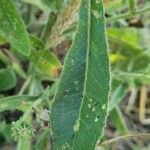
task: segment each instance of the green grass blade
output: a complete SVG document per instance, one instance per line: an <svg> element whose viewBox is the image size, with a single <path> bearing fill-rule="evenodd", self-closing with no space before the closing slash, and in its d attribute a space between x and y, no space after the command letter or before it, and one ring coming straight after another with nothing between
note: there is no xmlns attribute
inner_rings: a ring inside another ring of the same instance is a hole
<svg viewBox="0 0 150 150"><path fill-rule="evenodd" d="M116 108L114 108L111 112L111 119L117 130L118 132L119 130L120 134L122 134L123 135L128 133L128 130L127 125L125 121L124 117L119 107L117 105Z"/></svg>
<svg viewBox="0 0 150 150"><path fill-rule="evenodd" d="M83 149L94 150L97 140L102 136L106 118L107 116L107 106L109 90L109 64L107 48L107 44L105 32L105 23L103 5L101 0L82 0L80 10L78 27L76 33L75 38L66 59L64 68L56 94L52 105L51 116L50 116L55 149Z"/></svg>
<svg viewBox="0 0 150 150"><path fill-rule="evenodd" d="M128 87L127 83L123 83L119 85L113 92L112 96L111 97L111 101L109 103L109 109L108 107L109 112L113 110L123 99L126 95L128 91Z"/></svg>

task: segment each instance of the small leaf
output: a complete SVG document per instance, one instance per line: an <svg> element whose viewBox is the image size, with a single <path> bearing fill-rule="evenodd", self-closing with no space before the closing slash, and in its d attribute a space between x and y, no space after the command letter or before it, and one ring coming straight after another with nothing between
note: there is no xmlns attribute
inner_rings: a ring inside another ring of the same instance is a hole
<svg viewBox="0 0 150 150"><path fill-rule="evenodd" d="M16 85L16 76L13 70L9 69L0 69L0 91L4 91L12 88Z"/></svg>
<svg viewBox="0 0 150 150"><path fill-rule="evenodd" d="M38 93L42 93L40 92L44 90L43 87L43 86L40 79L35 77L33 77L30 83L29 89L29 93L28 91L29 95L36 96L40 94Z"/></svg>
<svg viewBox="0 0 150 150"><path fill-rule="evenodd" d="M49 51L47 50L43 50L45 51L38 51L32 52L32 54L30 58L32 59L32 63L36 66L41 73L44 74L50 75L55 77L56 76L58 75L58 70L61 66L61 65L57 59L54 54L53 54Z"/></svg>
<svg viewBox="0 0 150 150"><path fill-rule="evenodd" d="M24 23L19 14L12 1L10 0L0 0L0 36L1 36L6 40L11 43L12 47L18 51L23 55L28 56L30 53L30 47L28 35L26 30L25 27Z"/></svg>
<svg viewBox="0 0 150 150"><path fill-rule="evenodd" d="M37 38L33 36L30 36L31 44L33 48L33 52L32 50L30 57L29 55L29 58L36 68L43 74L49 75L54 77L58 75L58 69L62 68L61 67L61 63L60 62L54 54L50 51L44 48L44 44Z"/></svg>
<svg viewBox="0 0 150 150"><path fill-rule="evenodd" d="M68 54L66 58L65 65L52 106L50 120L51 118L52 133L54 140L54 145L55 149L72 149L76 150L83 149L93 150L99 138L103 135L103 131L105 123L107 116L107 106L109 90L109 65L105 27L104 11L103 8L102 0L82 0L80 9L79 18L79 22L74 41Z"/></svg>

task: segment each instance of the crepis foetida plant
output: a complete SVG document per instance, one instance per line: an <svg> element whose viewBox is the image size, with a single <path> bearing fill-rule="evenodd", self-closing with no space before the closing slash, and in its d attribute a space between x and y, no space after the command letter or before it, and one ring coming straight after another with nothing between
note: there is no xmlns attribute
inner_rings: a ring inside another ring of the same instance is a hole
<svg viewBox="0 0 150 150"><path fill-rule="evenodd" d="M19 143L18 147L21 147L21 144L28 144L27 140L31 138L36 131L30 127L32 118L29 114L36 109L40 111L40 108L36 108L44 101L50 106L46 109L49 109L49 129L51 132L52 141L53 148L60 150L64 149L85 150L91 150L95 149L96 144L102 137L108 113L108 99L110 87L110 75L107 38L105 28L105 17L104 8L102 0L77 0L71 1L69 5L63 13L54 17L48 17L56 22L52 23L50 19L45 29L45 32L42 36L43 42L34 36L29 35L25 27L23 19L20 16L12 0L0 0L0 36L10 43L13 50L17 55L21 55L32 62L41 72L46 70L49 73L54 73L54 68L61 68L60 62L57 59L48 49L53 47L63 40L63 36L61 36L67 26L77 22L75 33L72 43L65 59L65 60L61 75L57 83L57 86L53 94L53 99L51 103L49 103L49 89L36 97L19 97L18 99L22 99L22 103L18 103L18 105L27 106L19 108L24 112L23 117L12 126L13 135L18 136ZM48 2L43 0L43 3L42 7L48 3L52 3L52 8L57 9L58 5L54 8L56 1L53 0ZM53 64L49 64L44 59L46 58L52 60ZM49 72L47 68L42 68L43 63L44 64L51 68ZM25 87L30 81L30 77L26 82ZM30 99L31 102L25 102L25 99ZM47 36L48 32L52 34ZM44 51L40 51L41 48ZM16 101L15 97L13 100ZM44 56L45 58L40 58Z"/></svg>
<svg viewBox="0 0 150 150"><path fill-rule="evenodd" d="M85 150L121 148L122 150L130 149L141 149L141 142L144 149L149 149L149 143L141 140L126 142L120 139L125 139L141 135L141 130L148 131L147 125L150 123L148 118L149 112L149 106L150 64L149 28L150 24L148 11L150 11L150 0L0 0L0 149L4 149L10 145L10 149L23 150ZM143 133L142 137L149 136L149 133ZM118 135L122 137L107 140ZM132 135L129 131L136 132ZM104 128L107 120L107 128ZM119 140L119 144L115 141Z"/></svg>

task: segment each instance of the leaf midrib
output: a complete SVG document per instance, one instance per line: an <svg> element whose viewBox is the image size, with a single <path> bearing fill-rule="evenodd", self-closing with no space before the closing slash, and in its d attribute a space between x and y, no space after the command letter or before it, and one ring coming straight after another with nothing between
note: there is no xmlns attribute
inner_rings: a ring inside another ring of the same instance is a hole
<svg viewBox="0 0 150 150"><path fill-rule="evenodd" d="M89 64L89 59L90 45L91 37L90 39L91 33L91 0L87 0L88 5L87 8L87 15L88 13L87 18L88 16L87 20L88 18L87 25L87 42L88 40L87 45L87 52L86 56L87 54L86 58L86 62L85 60L86 64L85 77L83 91L83 96L81 102L81 106L79 110L79 117L77 118L77 122L78 120L80 123L81 113L82 109L85 98L86 92L86 87L87 79ZM74 138L75 140L75 138L77 134L76 133ZM73 145L74 145L74 139L73 141ZM81 4L82 6L82 3Z"/></svg>

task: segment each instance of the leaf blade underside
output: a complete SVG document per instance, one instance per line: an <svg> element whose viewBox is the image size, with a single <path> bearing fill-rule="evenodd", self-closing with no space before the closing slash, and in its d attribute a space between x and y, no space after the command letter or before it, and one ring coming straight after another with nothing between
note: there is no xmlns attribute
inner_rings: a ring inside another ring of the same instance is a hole
<svg viewBox="0 0 150 150"><path fill-rule="evenodd" d="M102 134L107 114L107 106L109 90L109 64L107 46L107 42L105 32L105 23L103 5L101 0L82 0L79 15L79 22L74 41L66 58L64 68L59 84L52 106L50 119L51 119L52 132L54 139L54 145L55 149L87 149L92 150L95 146L97 141Z"/></svg>

